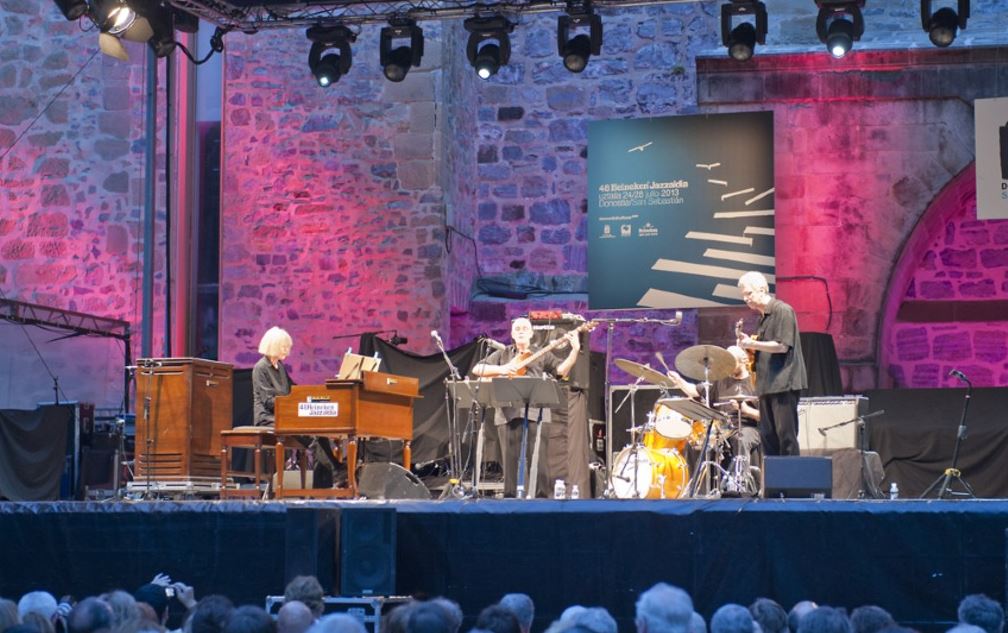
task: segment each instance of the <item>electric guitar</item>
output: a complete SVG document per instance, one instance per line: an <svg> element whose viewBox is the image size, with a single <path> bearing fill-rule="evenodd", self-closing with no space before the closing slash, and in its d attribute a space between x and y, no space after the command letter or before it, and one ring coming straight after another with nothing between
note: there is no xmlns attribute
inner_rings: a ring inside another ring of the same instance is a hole
<svg viewBox="0 0 1008 633"><path fill-rule="evenodd" d="M747 366L748 371L755 385L755 350L745 349L745 351L748 357ZM739 344L743 335L742 327L745 319L739 319L735 326L736 344ZM751 336L751 340L758 340L756 336Z"/></svg>

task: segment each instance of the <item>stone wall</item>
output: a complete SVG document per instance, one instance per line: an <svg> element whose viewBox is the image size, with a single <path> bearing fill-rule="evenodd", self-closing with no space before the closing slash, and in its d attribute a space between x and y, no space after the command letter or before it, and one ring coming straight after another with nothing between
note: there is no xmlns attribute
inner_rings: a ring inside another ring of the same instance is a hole
<svg viewBox="0 0 1008 633"><path fill-rule="evenodd" d="M425 25L426 43L422 69L414 68L401 84L386 81L378 64L378 28L365 27L353 49L353 68L337 83L328 88L318 87L306 64L309 43L300 30L264 32L252 36L230 33L225 67L221 271L221 359L248 367L258 358L257 345L262 333L273 324L289 329L296 343L290 361L297 381L320 381L337 371L342 353L356 338L333 338L363 331L396 330L414 345L427 346L429 329L447 319L444 245L444 197L439 176L443 161L440 103L444 100L439 29Z"/></svg>
<svg viewBox="0 0 1008 633"><path fill-rule="evenodd" d="M98 53L96 31L83 32L76 23L66 22L53 2L0 2L0 222L0 287L7 298L62 309L130 321L134 326L134 355L139 353L140 331L144 164L144 47L129 44L130 62L117 61ZM83 346L52 341L60 334L31 330L43 358L60 378L65 398L95 401L100 407L118 407L121 402L123 353L118 344ZM0 362L0 406L33 408L36 401L52 399L51 382L34 349L24 344L24 333L14 328L4 328L2 347L8 351ZM163 256L157 261L158 297L163 293Z"/></svg>

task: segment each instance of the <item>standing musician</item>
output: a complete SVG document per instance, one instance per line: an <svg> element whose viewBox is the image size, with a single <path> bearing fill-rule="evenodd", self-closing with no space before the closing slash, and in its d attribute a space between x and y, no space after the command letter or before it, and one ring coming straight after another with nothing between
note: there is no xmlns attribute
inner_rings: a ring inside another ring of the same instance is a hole
<svg viewBox="0 0 1008 633"><path fill-rule="evenodd" d="M711 388L711 403L716 404L726 398L733 396L751 396L756 400L755 388L753 376L750 372L748 354L738 346L731 346L726 349L734 357L736 364L732 373L714 383ZM760 417L760 411L745 401L730 400L727 404L733 418L738 419L741 410L741 426L732 438L736 455L748 456L752 465L758 465L758 451L760 444L760 434L757 427ZM670 370L666 373L676 387L689 397L702 400L704 395L696 385L687 381L675 371Z"/></svg>
<svg viewBox="0 0 1008 633"><path fill-rule="evenodd" d="M572 348L565 359L558 363L551 354L545 354L528 364L524 361L533 355L530 345L533 334L532 324L528 318L517 318L512 322L511 333L513 344L504 349L493 352L471 370L473 375L485 378L524 375L539 377L550 375L565 378L575 364L580 347L577 331L568 332L564 337ZM496 412L495 419L501 444L505 486L504 491L505 496L515 497L517 490L517 463L520 449L524 409L509 407ZM528 434L526 450L530 460L540 412L539 408L530 408ZM544 466L546 446L540 445L537 491L544 494L547 489L546 470ZM549 422L549 410L541 410L542 422Z"/></svg>
<svg viewBox="0 0 1008 633"><path fill-rule="evenodd" d="M761 315L755 338L740 332L737 345L743 349L755 351L756 392L759 396L760 414L760 432L765 455L799 455L797 410L800 390L807 388L806 371L802 353L796 316L792 307L769 294L768 282L760 272L750 271L740 277L738 287L747 306Z"/></svg>

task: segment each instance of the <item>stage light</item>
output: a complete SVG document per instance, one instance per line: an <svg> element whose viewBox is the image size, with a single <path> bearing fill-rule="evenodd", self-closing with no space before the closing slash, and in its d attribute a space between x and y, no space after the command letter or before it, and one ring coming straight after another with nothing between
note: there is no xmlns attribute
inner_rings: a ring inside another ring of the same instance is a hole
<svg viewBox="0 0 1008 633"><path fill-rule="evenodd" d="M89 6L85 0L53 0L61 12L68 21L76 20L85 15L89 11Z"/></svg>
<svg viewBox="0 0 1008 633"><path fill-rule="evenodd" d="M731 0L733 2L721 5L721 30L722 42L731 57L740 61L746 61L752 57L757 43L764 45L768 27L767 11L764 2L756 0ZM743 21L732 28L732 20L733 16L753 16L753 21Z"/></svg>
<svg viewBox="0 0 1008 633"><path fill-rule="evenodd" d="M557 33L558 53L561 57L565 68L571 72L580 73L586 68L591 55L598 55L601 49L602 41L602 26L601 17L593 13L589 5L585 5L579 10L568 10L568 15L563 15L558 18ZM588 33L582 33L570 38L571 27L588 29Z"/></svg>
<svg viewBox="0 0 1008 633"><path fill-rule="evenodd" d="M947 47L953 42L957 34L958 29L965 29L970 12L970 0L957 0L957 10L945 6L932 14L932 0L921 0L921 16L923 30L928 33L930 41L937 47Z"/></svg>
<svg viewBox="0 0 1008 633"><path fill-rule="evenodd" d="M308 63L311 71L320 86L326 87L336 82L349 71L352 61L350 44L356 40L356 35L343 25L327 26L317 25L306 30L306 37L313 42L310 50ZM338 51L322 55L327 51L331 50Z"/></svg>
<svg viewBox="0 0 1008 633"><path fill-rule="evenodd" d="M93 3L94 7L94 20L100 31L114 35L120 35L132 26L137 17L136 11L124 0L100 0Z"/></svg>
<svg viewBox="0 0 1008 633"><path fill-rule="evenodd" d="M380 48L379 55L384 74L387 79L394 82L399 82L403 80L411 67L419 67L422 57L424 43L422 29L412 20L393 20L388 27L382 28L380 34ZM392 48L392 42L398 39L410 39L410 45Z"/></svg>
<svg viewBox="0 0 1008 633"><path fill-rule="evenodd" d="M467 44L467 58L476 71L479 77L485 80L498 72L500 66L505 65L509 62L511 49L508 34L513 31L514 25L502 16L493 16L489 17L474 17L464 20L464 28L470 33Z"/></svg>
<svg viewBox="0 0 1008 633"><path fill-rule="evenodd" d="M817 34L821 42L825 43L828 51L836 58L842 58L853 48L853 42L858 41L864 33L864 23L861 8L864 4L864 0L815 0L819 9L816 26Z"/></svg>

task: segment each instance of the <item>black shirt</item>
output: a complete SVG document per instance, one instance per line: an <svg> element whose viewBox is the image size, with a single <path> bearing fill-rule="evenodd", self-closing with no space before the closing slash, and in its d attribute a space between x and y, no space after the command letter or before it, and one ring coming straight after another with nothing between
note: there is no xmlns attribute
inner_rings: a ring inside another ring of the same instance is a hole
<svg viewBox="0 0 1008 633"><path fill-rule="evenodd" d="M268 359L264 356L255 365L252 372L252 380L254 415L254 424L258 426L263 425L273 425L275 421L274 412L274 400L276 396L289 394L292 382L289 377L283 364L278 362L278 367L274 368Z"/></svg>
<svg viewBox="0 0 1008 633"><path fill-rule="evenodd" d="M754 396L756 395L751 375L744 378L735 378L732 376L728 376L715 382L712 387L711 400L712 403L720 402L729 396L735 396L739 395ZM721 410L734 420L737 414L732 408L721 408ZM747 416L743 415L743 422L749 424L755 424L756 420L752 419ZM755 401L748 404L755 407Z"/></svg>
<svg viewBox="0 0 1008 633"><path fill-rule="evenodd" d="M552 354L545 354L526 367L528 376L535 377L546 377L555 376L557 368L560 363ZM509 345L506 349L494 351L481 362L488 365L505 365L519 355L515 345ZM495 416L495 424L501 425L512 419L524 418L524 410L514 407L506 407L498 410ZM529 408L529 421L534 422L540 418L540 408ZM541 422L550 422L551 418L549 409L541 409Z"/></svg>
<svg viewBox="0 0 1008 633"><path fill-rule="evenodd" d="M757 394L762 395L801 390L807 387L806 371L802 353L796 315L789 305L777 299L772 299L760 320L756 335L759 341L775 341L787 347L787 352L777 353L757 351L755 366Z"/></svg>

